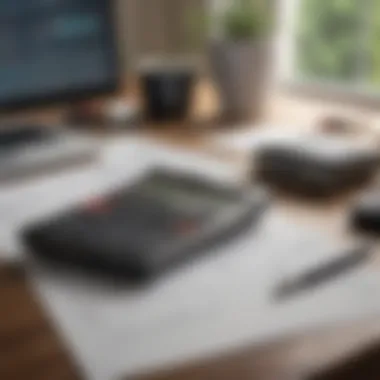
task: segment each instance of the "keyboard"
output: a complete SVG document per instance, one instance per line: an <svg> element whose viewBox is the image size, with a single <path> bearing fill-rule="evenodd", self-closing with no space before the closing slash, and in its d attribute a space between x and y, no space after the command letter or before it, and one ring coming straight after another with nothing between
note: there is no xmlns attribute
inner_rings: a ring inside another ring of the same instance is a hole
<svg viewBox="0 0 380 380"><path fill-rule="evenodd" d="M75 133L42 125L23 125L0 129L0 181L5 182L28 178L35 175L45 173L53 169L63 169L73 165L90 161L93 161L96 153L96 146L93 140Z"/></svg>
<svg viewBox="0 0 380 380"><path fill-rule="evenodd" d="M8 128L4 130L0 130L0 154L4 153L8 153L13 151L18 150L30 145L44 143L50 141L52 141L57 138L57 134L51 131L47 128L43 128L35 126L22 126L14 129L12 128Z"/></svg>

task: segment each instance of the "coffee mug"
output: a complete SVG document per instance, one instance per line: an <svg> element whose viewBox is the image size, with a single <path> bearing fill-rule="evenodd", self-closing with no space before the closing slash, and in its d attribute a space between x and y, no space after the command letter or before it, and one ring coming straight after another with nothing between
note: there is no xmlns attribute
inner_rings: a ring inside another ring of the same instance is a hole
<svg viewBox="0 0 380 380"><path fill-rule="evenodd" d="M151 61L140 66L140 79L143 98L143 114L147 120L157 122L176 121L185 120L189 113L191 103L196 71L192 64L184 62L180 63L176 62Z"/></svg>

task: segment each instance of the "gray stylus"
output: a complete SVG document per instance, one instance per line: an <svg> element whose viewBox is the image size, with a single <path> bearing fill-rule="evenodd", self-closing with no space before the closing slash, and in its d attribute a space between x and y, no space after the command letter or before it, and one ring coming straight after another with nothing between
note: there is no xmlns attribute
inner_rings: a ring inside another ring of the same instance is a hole
<svg viewBox="0 0 380 380"><path fill-rule="evenodd" d="M339 276L345 275L349 271L354 269L366 261L371 256L373 245L367 245L348 251L347 253L320 265L320 266L311 269L296 277L277 285L274 291L274 295L277 300L285 300L305 291L312 289L333 279Z"/></svg>

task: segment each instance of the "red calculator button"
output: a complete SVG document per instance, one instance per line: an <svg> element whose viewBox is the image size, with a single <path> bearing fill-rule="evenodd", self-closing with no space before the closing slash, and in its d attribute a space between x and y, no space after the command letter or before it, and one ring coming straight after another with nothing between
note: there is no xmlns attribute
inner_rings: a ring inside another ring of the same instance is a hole
<svg viewBox="0 0 380 380"><path fill-rule="evenodd" d="M181 221L183 222L179 222L176 226L176 232L182 235L187 235L192 233L197 230L198 226L197 223L196 223L192 221Z"/></svg>
<svg viewBox="0 0 380 380"><path fill-rule="evenodd" d="M92 198L85 202L84 207L86 211L93 213L105 213L109 211L110 209L110 204L106 198L99 197L97 198Z"/></svg>

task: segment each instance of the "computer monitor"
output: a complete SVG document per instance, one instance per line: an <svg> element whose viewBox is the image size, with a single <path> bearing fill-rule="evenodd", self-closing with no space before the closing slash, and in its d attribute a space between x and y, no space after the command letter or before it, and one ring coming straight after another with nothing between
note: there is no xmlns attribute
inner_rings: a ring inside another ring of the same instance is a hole
<svg viewBox="0 0 380 380"><path fill-rule="evenodd" d="M55 102L74 101L117 90L119 80L118 57L115 38L113 4L113 0L0 0L0 110L3 111Z"/></svg>

